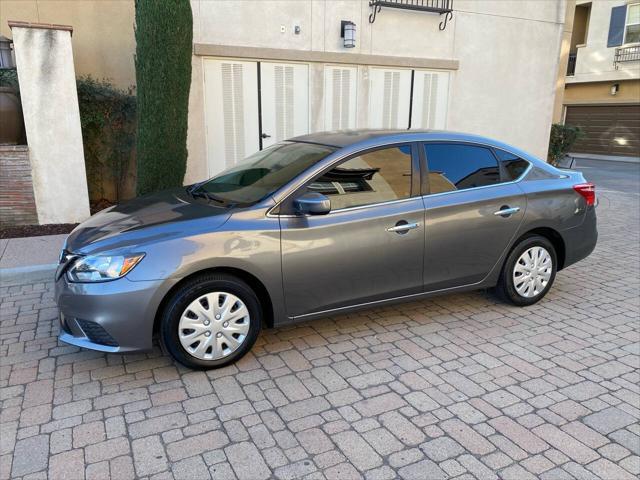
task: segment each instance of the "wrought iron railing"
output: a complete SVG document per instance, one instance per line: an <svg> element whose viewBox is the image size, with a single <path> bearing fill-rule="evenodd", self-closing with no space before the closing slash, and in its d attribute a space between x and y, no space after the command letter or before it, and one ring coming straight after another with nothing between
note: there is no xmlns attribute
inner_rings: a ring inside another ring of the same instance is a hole
<svg viewBox="0 0 640 480"><path fill-rule="evenodd" d="M566 75L569 76L574 76L575 74L576 62L577 57L577 53L569 53L567 69L567 71Z"/></svg>
<svg viewBox="0 0 640 480"><path fill-rule="evenodd" d="M620 63L635 61L640 61L640 44L631 46L616 48L615 52L614 61L614 66L617 70L619 62Z"/></svg>
<svg viewBox="0 0 640 480"><path fill-rule="evenodd" d="M383 7L437 13L444 16L443 20L440 22L439 29L444 31L448 21L452 19L453 15L453 0L370 0L369 3L373 10L369 17L369 22L374 23L376 18L376 14L380 12Z"/></svg>

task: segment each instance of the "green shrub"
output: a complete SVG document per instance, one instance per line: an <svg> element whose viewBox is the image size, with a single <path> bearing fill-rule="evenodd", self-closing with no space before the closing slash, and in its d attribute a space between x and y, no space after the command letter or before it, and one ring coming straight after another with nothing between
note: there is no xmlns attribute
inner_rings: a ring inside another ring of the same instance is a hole
<svg viewBox="0 0 640 480"><path fill-rule="evenodd" d="M11 87L14 91L19 93L19 87L18 83L17 72L15 68L11 69L6 69L2 68L4 69L0 69L0 87Z"/></svg>
<svg viewBox="0 0 640 480"><path fill-rule="evenodd" d="M182 185L186 169L187 153L186 145L187 131L188 103L191 78L191 66L193 23L192 14L189 0L135 0L136 20L136 72L138 111L137 146L137 193L143 194Z"/></svg>
<svg viewBox="0 0 640 480"><path fill-rule="evenodd" d="M130 92L118 89L106 80L97 80L89 76L77 78L77 88L89 194L92 201L108 200L115 203L133 196L135 151L136 115L136 98Z"/></svg>
<svg viewBox="0 0 640 480"><path fill-rule="evenodd" d="M583 130L578 126L558 124L553 124L551 129L548 154L548 159L551 164L557 165L562 158L570 151L575 142L584 136Z"/></svg>

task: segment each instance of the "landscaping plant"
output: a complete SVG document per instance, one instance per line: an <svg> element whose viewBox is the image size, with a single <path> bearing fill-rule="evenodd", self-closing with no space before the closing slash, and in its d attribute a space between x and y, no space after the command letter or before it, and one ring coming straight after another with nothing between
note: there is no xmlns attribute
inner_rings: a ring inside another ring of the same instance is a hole
<svg viewBox="0 0 640 480"><path fill-rule="evenodd" d="M191 76L191 63L193 19L189 0L135 0L136 72L138 116L137 133L137 193L141 195L168 188L182 185L186 169L187 153L186 149L188 104Z"/></svg>
<svg viewBox="0 0 640 480"><path fill-rule="evenodd" d="M553 124L551 129L548 154L549 164L558 165L561 159L564 158L571 149L577 140L579 140L584 134L583 130L578 126L558 124Z"/></svg>

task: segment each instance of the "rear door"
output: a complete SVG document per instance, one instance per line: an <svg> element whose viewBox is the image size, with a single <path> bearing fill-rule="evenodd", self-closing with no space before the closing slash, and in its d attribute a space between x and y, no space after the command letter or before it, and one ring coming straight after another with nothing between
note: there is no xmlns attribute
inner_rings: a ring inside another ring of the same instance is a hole
<svg viewBox="0 0 640 480"><path fill-rule="evenodd" d="M500 162L491 148L467 143L425 143L422 147L427 166L428 194L424 195L425 209L426 237L424 271L425 291L432 291L477 283L484 279L492 270L516 233L525 213L526 197L517 184L511 181L521 175L528 166L528 162L516 158L509 164L506 160Z"/></svg>
<svg viewBox="0 0 640 480"><path fill-rule="evenodd" d="M331 211L328 215L297 216L290 213L280 216L284 291L288 315L294 317L421 292L423 287L424 207L420 193L418 148L410 143L360 153L336 164L297 192L298 196L309 190L326 194L331 200Z"/></svg>

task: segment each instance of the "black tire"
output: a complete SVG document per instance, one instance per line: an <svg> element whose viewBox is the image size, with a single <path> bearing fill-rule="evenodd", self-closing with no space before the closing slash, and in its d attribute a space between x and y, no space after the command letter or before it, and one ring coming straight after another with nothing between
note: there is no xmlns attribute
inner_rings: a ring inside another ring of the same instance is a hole
<svg viewBox="0 0 640 480"><path fill-rule="evenodd" d="M553 284L557 269L557 255L553 244L545 237L533 234L522 239L512 250L505 261L496 290L497 295L503 300L518 306L527 306L535 304L545 296ZM514 284L513 273L516 263L522 254L529 249L536 246L543 247L550 254L552 261L552 268L551 275L547 284L541 292L532 297L526 297L519 294Z"/></svg>
<svg viewBox="0 0 640 480"><path fill-rule="evenodd" d="M162 313L160 328L160 338L163 347L176 360L183 365L192 369L202 370L220 368L233 363L241 358L251 349L258 337L262 326L263 317L261 305L255 293L245 282L231 275L211 273L198 276L184 284L172 295ZM234 295L240 299L248 309L250 318L249 330L242 344L234 351L222 358L213 360L204 360L191 355L182 345L179 339L178 332L180 319L183 313L192 302L201 296L211 292L226 292Z"/></svg>

